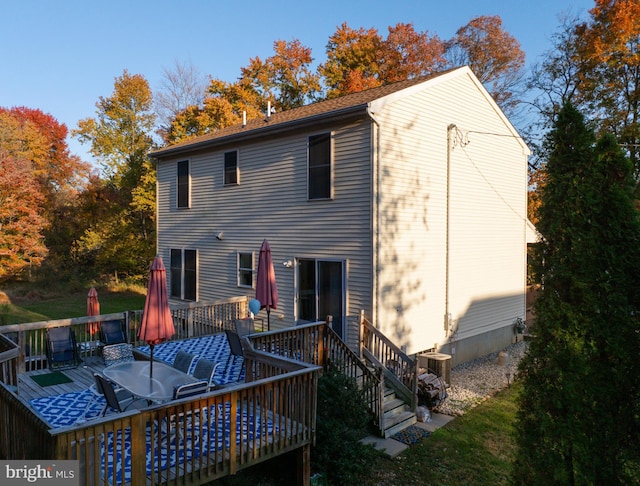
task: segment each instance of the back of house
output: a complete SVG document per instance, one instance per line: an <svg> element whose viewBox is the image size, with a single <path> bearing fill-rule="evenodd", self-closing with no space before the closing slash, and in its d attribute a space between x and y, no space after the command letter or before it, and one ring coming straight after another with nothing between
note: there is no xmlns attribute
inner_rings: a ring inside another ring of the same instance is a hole
<svg viewBox="0 0 640 486"><path fill-rule="evenodd" d="M172 301L199 301L243 295L254 297L259 248L264 238L270 242L280 300L269 316L272 329L333 317L334 328L354 350L358 345L360 312L409 354L434 347L452 353L455 361L494 351L511 342L514 320L525 316L526 246L526 174L528 150L520 137L467 67L423 78L410 80L279 113L275 113L156 151L158 186L158 252L170 265L168 277ZM267 321L263 310L257 317Z"/></svg>

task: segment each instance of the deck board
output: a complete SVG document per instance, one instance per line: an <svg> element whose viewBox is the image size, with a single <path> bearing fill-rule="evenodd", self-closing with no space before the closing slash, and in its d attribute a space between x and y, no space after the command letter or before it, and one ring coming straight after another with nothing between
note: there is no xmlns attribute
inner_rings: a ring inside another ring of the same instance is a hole
<svg viewBox="0 0 640 486"><path fill-rule="evenodd" d="M93 373L100 372L105 368L102 359L95 356L83 358L83 363L76 368L60 370L73 381L57 385L53 385L42 387L32 380L30 376L46 374L52 371L47 368L23 373L18 376L18 395L28 401L34 398L38 398L48 396L80 391L87 389L94 383Z"/></svg>

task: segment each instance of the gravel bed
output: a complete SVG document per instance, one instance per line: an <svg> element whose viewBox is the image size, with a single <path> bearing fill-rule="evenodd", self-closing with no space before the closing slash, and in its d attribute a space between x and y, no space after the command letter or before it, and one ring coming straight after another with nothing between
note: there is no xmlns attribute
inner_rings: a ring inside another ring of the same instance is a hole
<svg viewBox="0 0 640 486"><path fill-rule="evenodd" d="M473 407L512 382L517 371L518 364L525 353L528 346L528 342L522 341L518 343L512 344L503 350L506 354L503 363L499 363L499 351L458 365L451 369L451 386L447 389L448 398L436 408L435 412L453 416L460 416Z"/></svg>

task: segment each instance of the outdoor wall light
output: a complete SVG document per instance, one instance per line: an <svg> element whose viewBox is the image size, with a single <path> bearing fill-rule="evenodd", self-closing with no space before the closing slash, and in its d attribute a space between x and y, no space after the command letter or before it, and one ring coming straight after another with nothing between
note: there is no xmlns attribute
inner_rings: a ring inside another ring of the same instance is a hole
<svg viewBox="0 0 640 486"><path fill-rule="evenodd" d="M293 263L291 259L289 259L282 262L283 266L287 268L291 268L293 267Z"/></svg>
<svg viewBox="0 0 640 486"><path fill-rule="evenodd" d="M223 240L224 232L222 231L218 232L217 232L215 236L217 240Z"/></svg>

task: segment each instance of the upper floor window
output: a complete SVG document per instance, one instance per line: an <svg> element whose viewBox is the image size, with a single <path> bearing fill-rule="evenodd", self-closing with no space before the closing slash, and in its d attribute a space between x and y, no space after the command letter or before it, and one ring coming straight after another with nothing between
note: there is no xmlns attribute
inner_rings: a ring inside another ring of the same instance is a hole
<svg viewBox="0 0 640 486"><path fill-rule="evenodd" d="M332 196L332 176L331 143L331 133L325 133L308 137L308 199L330 199Z"/></svg>
<svg viewBox="0 0 640 486"><path fill-rule="evenodd" d="M253 288L254 260L254 253L252 252L243 253L238 251L237 258L238 280L238 287Z"/></svg>
<svg viewBox="0 0 640 486"><path fill-rule="evenodd" d="M239 184L238 152L237 149L236 151L224 152L224 184L226 185Z"/></svg>
<svg viewBox="0 0 640 486"><path fill-rule="evenodd" d="M190 208L190 176L189 161L181 161L177 163L177 208Z"/></svg>
<svg viewBox="0 0 640 486"><path fill-rule="evenodd" d="M197 301L197 251L185 249L171 249L171 263L170 267L171 289L171 297L183 300Z"/></svg>

